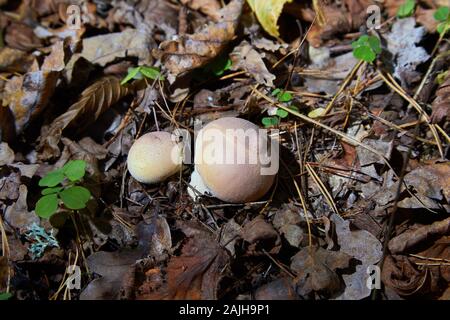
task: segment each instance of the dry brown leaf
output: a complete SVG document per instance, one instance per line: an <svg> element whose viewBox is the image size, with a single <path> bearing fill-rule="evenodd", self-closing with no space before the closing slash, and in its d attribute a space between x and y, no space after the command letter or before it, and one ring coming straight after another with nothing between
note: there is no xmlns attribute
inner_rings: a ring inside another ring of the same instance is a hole
<svg viewBox="0 0 450 320"><path fill-rule="evenodd" d="M139 299L151 300L156 299L210 300L217 299L218 284L222 277L222 273L224 266L229 262L229 257L226 251L221 247L210 233L208 233L193 223L180 223L181 228L188 238L187 242L183 246L182 251L180 256L172 257L168 263L166 271L167 284L163 286L156 292L141 295Z"/></svg>
<svg viewBox="0 0 450 320"><path fill-rule="evenodd" d="M67 45L63 41L59 41L52 46L51 53L45 59L42 66L39 70L36 64L32 65L32 70L23 76L16 76L12 78L6 83L3 98L3 105L7 105L14 116L15 120L15 130L19 134L28 124L31 121L43 112L53 94L60 73L64 68L68 55L65 49Z"/></svg>
<svg viewBox="0 0 450 320"><path fill-rule="evenodd" d="M239 46L235 47L233 51L230 55L230 57L233 63L231 69L234 70L242 69L251 75L259 83L271 87L273 86L273 81L276 77L268 71L268 70L262 58L266 55L263 53L258 53L248 42L244 40Z"/></svg>
<svg viewBox="0 0 450 320"><path fill-rule="evenodd" d="M291 268L297 275L296 279L297 291L302 297L307 298L315 292L330 296L338 292L342 285L339 277L334 270L348 268L351 258L352 257L341 251L332 251L326 250L320 247L305 247L296 254L292 259Z"/></svg>
<svg viewBox="0 0 450 320"><path fill-rule="evenodd" d="M440 235L444 235L450 231L450 217L441 221L437 221L430 225L423 226L415 230L409 230L401 234L390 240L388 247L392 254L399 254L424 241L431 238L433 236Z"/></svg>
<svg viewBox="0 0 450 320"><path fill-rule="evenodd" d="M46 159L59 156L60 152L58 146L63 130L68 127L77 127L78 131L82 130L97 119L102 113L125 96L131 92L130 87L122 86L119 79L112 77L105 77L90 86L82 92L80 100L74 104L63 114L54 120L51 125L42 127L41 134L41 140L38 149L41 152L40 157Z"/></svg>
<svg viewBox="0 0 450 320"><path fill-rule="evenodd" d="M214 20L217 21L220 17L219 11L221 7L219 1L217 0L181 0L181 4L182 3L186 5L190 8L194 10L198 10L210 17Z"/></svg>
<svg viewBox="0 0 450 320"><path fill-rule="evenodd" d="M450 121L450 70L449 70L444 81L436 91L436 97L432 104L432 110L431 121L434 123L439 123L445 120Z"/></svg>
<svg viewBox="0 0 450 320"><path fill-rule="evenodd" d="M366 9L371 5L375 4L375 2L371 0L347 0L340 4L334 1L330 1L326 3L322 3L322 8L326 22L322 27L317 23L313 26L308 34L307 39L314 47L318 47L325 41L333 38L337 34L348 33L359 28L361 25L365 25L366 21ZM307 7L301 10L308 10Z"/></svg>
<svg viewBox="0 0 450 320"><path fill-rule="evenodd" d="M265 219L259 216L244 225L241 235L244 240L249 244L248 253L252 255L259 255L263 254L263 249L270 253L274 254L278 253L281 247L281 240L279 235L272 225L265 221Z"/></svg>
<svg viewBox="0 0 450 320"><path fill-rule="evenodd" d="M206 300L217 299L217 290L218 283L222 276L220 273L228 259L227 253L211 238L202 238L198 236L189 239L187 243L183 246L182 255L174 258L170 260L167 268L169 296L173 299L193 299L197 300L201 299Z"/></svg>
<svg viewBox="0 0 450 320"><path fill-rule="evenodd" d="M424 295L437 297L441 296L448 286L450 282L450 269L447 262L450 260L450 236L443 236L435 240L431 241L431 245L424 250L408 256L398 255L387 256L383 266L382 275L382 279L385 285L393 289L401 296Z"/></svg>
<svg viewBox="0 0 450 320"><path fill-rule="evenodd" d="M174 82L176 77L206 64L219 54L230 40L234 37L244 2L243 0L233 0L226 6L220 10L220 20L216 23L210 23L193 34L180 36L177 40L166 41L160 44L159 50L155 50L155 56L161 60L170 73L168 79L171 83Z"/></svg>

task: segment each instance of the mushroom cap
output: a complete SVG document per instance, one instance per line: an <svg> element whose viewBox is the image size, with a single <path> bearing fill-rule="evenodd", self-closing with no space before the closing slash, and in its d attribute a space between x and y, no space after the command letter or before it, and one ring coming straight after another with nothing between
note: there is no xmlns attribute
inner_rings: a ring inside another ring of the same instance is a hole
<svg viewBox="0 0 450 320"><path fill-rule="evenodd" d="M262 148L261 137L267 143L267 135L260 132L258 126L246 120L233 117L226 117L210 122L200 131L196 139L195 148L195 159L196 169L206 185L214 196L222 200L233 203L243 203L257 200L266 194L272 185L277 172L262 174L261 170L264 166L261 161L260 154L264 153L267 148ZM272 150L274 157L278 157L278 150Z"/></svg>
<svg viewBox="0 0 450 320"><path fill-rule="evenodd" d="M131 147L128 154L127 162L128 170L133 177L140 182L150 184L160 182L171 176L180 170L182 162L181 156L182 152L181 146L176 142L172 140L172 135L167 132L159 131L145 134L136 140Z"/></svg>

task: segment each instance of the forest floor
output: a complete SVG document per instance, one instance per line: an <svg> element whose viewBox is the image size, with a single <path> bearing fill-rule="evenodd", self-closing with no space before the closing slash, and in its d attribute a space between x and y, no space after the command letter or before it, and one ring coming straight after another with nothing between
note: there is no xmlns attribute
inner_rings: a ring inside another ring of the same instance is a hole
<svg viewBox="0 0 450 320"><path fill-rule="evenodd" d="M274 0L87 0L0 0L0 251L0 299L33 300L62 299L358 299L450 299L450 168L449 164L450 76L450 17L448 0L395 1L347 0L338 1ZM192 196L191 175L195 165L186 163L179 173L157 184L143 184L134 179L127 170L127 155L134 141L147 132L185 129L194 134L194 126L224 117L240 117L262 128L279 130L271 137L280 143L279 170L272 189L260 200L244 204L224 202L210 195Z"/></svg>

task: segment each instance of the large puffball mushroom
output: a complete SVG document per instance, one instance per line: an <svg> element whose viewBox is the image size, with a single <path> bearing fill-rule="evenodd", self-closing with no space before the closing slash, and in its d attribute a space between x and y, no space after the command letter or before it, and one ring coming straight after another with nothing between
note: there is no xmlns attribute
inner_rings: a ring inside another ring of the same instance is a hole
<svg viewBox="0 0 450 320"><path fill-rule="evenodd" d="M173 175L180 170L182 163L182 149L180 144L176 142L168 132L159 131L145 134L136 140L131 147L128 154L127 162L128 170L133 177L140 182L150 184L160 182Z"/></svg>
<svg viewBox="0 0 450 320"><path fill-rule="evenodd" d="M251 122L243 119L232 117L225 117L211 122L199 131L195 143L195 169L202 179L205 186L209 189L210 193L221 200L233 203L244 203L258 200L267 193L273 184L275 176L278 170L278 148L269 148L267 143L269 140L266 132ZM270 156L270 164L267 160L269 150Z"/></svg>

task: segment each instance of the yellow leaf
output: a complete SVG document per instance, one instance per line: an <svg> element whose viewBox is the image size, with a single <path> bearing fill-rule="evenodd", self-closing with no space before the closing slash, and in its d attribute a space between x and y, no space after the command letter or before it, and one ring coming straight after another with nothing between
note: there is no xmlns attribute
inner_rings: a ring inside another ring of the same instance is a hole
<svg viewBox="0 0 450 320"><path fill-rule="evenodd" d="M267 33L274 37L279 37L279 34L277 22L280 15L282 11L284 4L292 2L292 0L246 0L255 14L258 20L264 29Z"/></svg>
<svg viewBox="0 0 450 320"><path fill-rule="evenodd" d="M325 109L323 108L317 108L308 113L308 117L313 118L313 119L316 118L321 117L324 113Z"/></svg>

